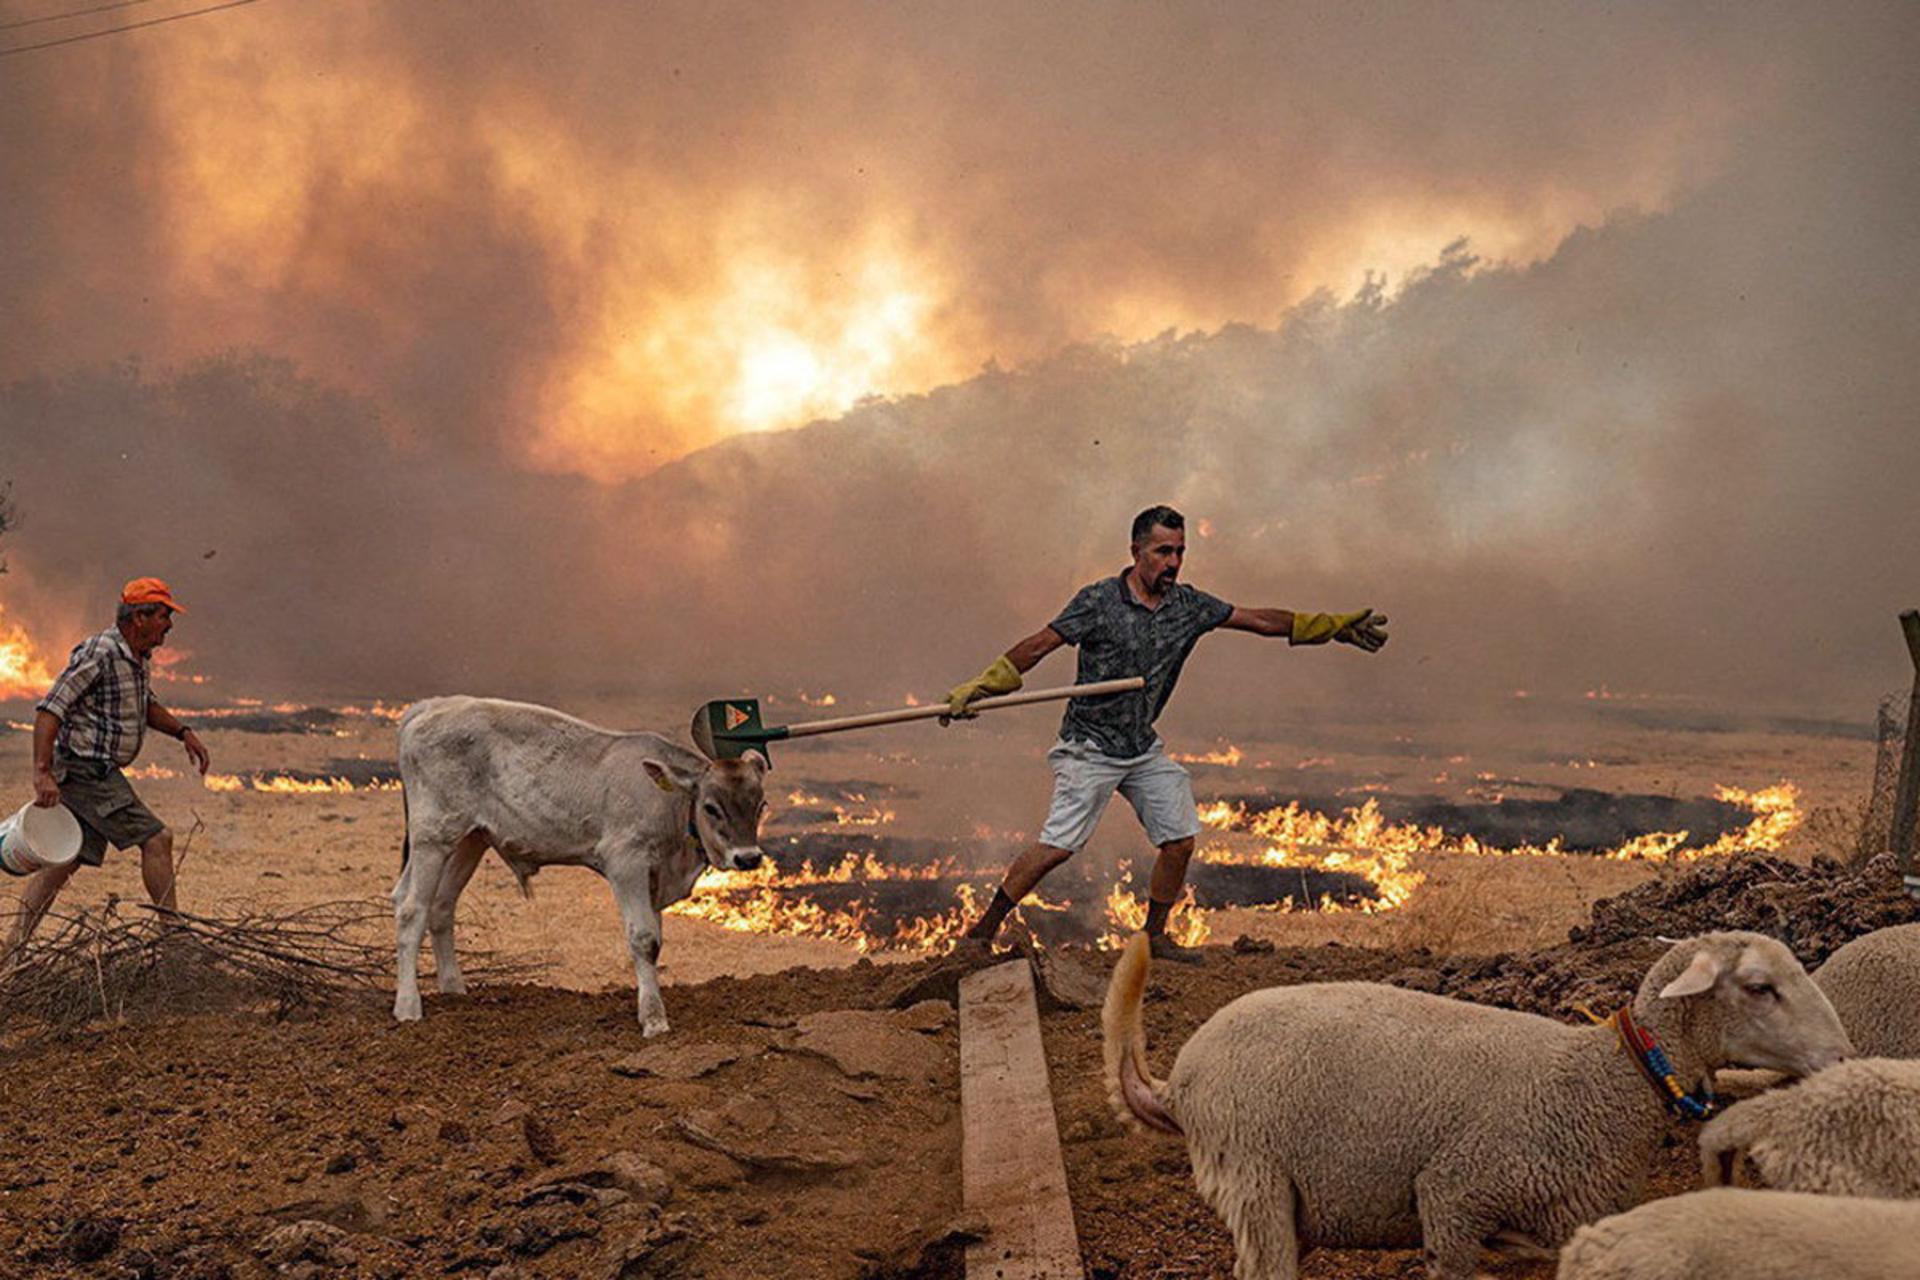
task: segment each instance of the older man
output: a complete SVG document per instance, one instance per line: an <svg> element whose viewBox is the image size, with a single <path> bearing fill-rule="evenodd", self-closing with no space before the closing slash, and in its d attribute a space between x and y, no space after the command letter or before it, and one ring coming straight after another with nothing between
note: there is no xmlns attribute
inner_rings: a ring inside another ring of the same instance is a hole
<svg viewBox="0 0 1920 1280"><path fill-rule="evenodd" d="M1152 724L1170 697L1185 660L1201 636L1219 626L1305 645L1339 641L1373 654L1387 642L1386 618L1367 610L1341 614L1308 613L1276 608L1240 608L1178 581L1186 547L1183 516L1169 506L1153 506L1139 513L1131 528L1131 566L1080 590L1051 624L1013 646L977 677L956 687L948 694L949 717L967 717L973 699L1018 690L1024 673L1063 643L1079 647L1077 684L1130 676L1145 677L1142 691L1069 700L1059 739L1047 756L1056 777L1051 806L1038 840L1015 858L990 906L961 943L961 951L986 953L1004 918L1046 875L1085 845L1116 790L1128 799L1158 852L1149 884L1146 929L1156 958L1197 964L1201 955L1165 936L1170 913L1179 896L1200 825L1188 773L1166 754Z"/></svg>
<svg viewBox="0 0 1920 1280"><path fill-rule="evenodd" d="M140 848L144 885L153 902L169 909L176 905L172 831L139 799L122 769L136 758L148 727L180 740L200 774L205 775L211 759L199 736L151 696L150 657L171 631L174 615L182 611L164 580L143 577L124 584L115 625L80 642L36 711L33 739L35 803L47 807L63 802L80 821L84 841L77 862L42 869L29 879L22 896L12 943L24 943L78 864L101 866L108 843L119 849Z"/></svg>

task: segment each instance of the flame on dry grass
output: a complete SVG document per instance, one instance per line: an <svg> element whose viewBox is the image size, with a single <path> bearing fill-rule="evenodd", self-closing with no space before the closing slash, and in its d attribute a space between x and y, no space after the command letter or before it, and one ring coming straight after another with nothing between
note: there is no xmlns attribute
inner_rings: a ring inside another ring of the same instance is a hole
<svg viewBox="0 0 1920 1280"><path fill-rule="evenodd" d="M357 783L343 777L302 779L280 774L252 774L244 776L210 772L204 779L206 788L213 791L231 793L245 791L285 795L303 795L398 791L401 785L398 780L373 780Z"/></svg>
<svg viewBox="0 0 1920 1280"><path fill-rule="evenodd" d="M951 858L915 868L892 866L869 855L848 854L840 863L819 870L809 861L797 872L782 874L770 861L755 871L708 873L693 896L668 908L669 913L700 919L737 932L815 937L850 945L862 954L880 950L923 952L945 949L980 914L975 886L962 880L955 887L956 905L944 911L884 926L869 906L857 899L842 907L828 907L788 891L811 885L882 881L938 881L957 874Z"/></svg>
<svg viewBox="0 0 1920 1280"><path fill-rule="evenodd" d="M390 705L378 699L368 705L352 704L331 708L336 714L351 718L364 718L385 721L389 723L397 722L405 713L407 705Z"/></svg>
<svg viewBox="0 0 1920 1280"><path fill-rule="evenodd" d="M1493 846L1469 836L1455 837L1438 828L1388 822L1374 799L1332 816L1292 804L1254 812L1221 800L1200 806L1200 818L1209 829L1253 835L1261 847L1250 849L1211 843L1198 852L1203 861L1343 872L1367 879L1377 896L1350 905L1325 896L1310 909L1326 913L1379 914L1406 906L1427 879L1414 860L1430 856L1497 858L1593 857L1615 861L1678 862L1745 852L1776 852L1802 821L1797 789L1789 782L1765 789L1715 788L1718 799L1750 811L1748 825L1704 845L1689 845L1686 831L1649 833L1597 854L1570 854L1558 839L1543 845ZM710 873L694 897L668 909L736 931L818 937L845 943L864 954L876 951L934 951L951 943L978 914L981 888L962 879L955 887L956 906L929 916L888 925L859 899L841 907L825 907L790 891L811 885L949 879L968 874L950 858L925 866L895 867L870 854L851 854L825 869L806 862L798 872L781 873L771 862L754 872ZM1102 946L1115 947L1144 925L1148 906L1125 871L1105 898ZM1184 946L1201 945L1212 936L1212 924L1188 885L1169 920L1169 935ZM1035 895L1022 904L1022 911L1066 912L1074 905ZM797 790L788 796L795 803L824 803L819 797ZM1290 901L1271 909L1282 912L1298 910Z"/></svg>
<svg viewBox="0 0 1920 1280"><path fill-rule="evenodd" d="M1107 927L1097 943L1103 950L1119 949L1132 934L1144 928L1148 911L1148 900L1135 895L1129 887L1131 877L1124 877L1109 890L1105 903ZM1200 946L1209 939L1212 931L1207 912L1196 905L1193 885L1187 884L1168 919L1167 935L1182 946Z"/></svg>
<svg viewBox="0 0 1920 1280"><path fill-rule="evenodd" d="M1229 743L1222 748L1204 753L1174 753L1171 758L1181 763L1195 763L1226 766L1230 767L1239 765L1244 757L1242 750L1236 745Z"/></svg>
<svg viewBox="0 0 1920 1280"><path fill-rule="evenodd" d="M1536 857L1589 856L1618 861L1685 862L1746 852L1776 852L1804 820L1797 788L1788 781L1753 791L1733 787L1715 787L1716 799L1747 810L1752 815L1746 826L1703 845L1688 845L1689 831L1650 832L1598 853L1570 855L1558 838L1541 845L1495 846L1469 836L1451 836L1440 828L1387 822L1373 798L1334 817L1293 804L1249 814L1246 808L1218 800L1199 809L1203 824L1217 831L1248 831L1265 842L1265 849L1247 851L1211 844L1198 852L1204 862L1298 867L1363 875L1375 888L1377 898L1348 908L1323 896L1318 910L1356 910L1371 913L1395 909L1408 901L1427 877L1412 864L1417 856Z"/></svg>

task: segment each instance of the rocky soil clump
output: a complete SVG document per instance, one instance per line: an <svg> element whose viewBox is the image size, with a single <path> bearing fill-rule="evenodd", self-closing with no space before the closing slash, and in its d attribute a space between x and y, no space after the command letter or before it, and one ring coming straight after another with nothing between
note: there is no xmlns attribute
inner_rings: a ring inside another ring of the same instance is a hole
<svg viewBox="0 0 1920 1280"><path fill-rule="evenodd" d="M1693 865L1594 904L1587 924L1570 929L1568 943L1538 952L1443 958L1401 970L1387 980L1399 985L1574 1021L1588 1010L1604 1015L1631 998L1647 968L1673 939L1718 930L1747 930L1779 938L1812 970L1850 939L1879 928L1920 920L1920 905L1906 894L1892 858L1883 856L1856 867L1819 857L1808 866L1761 854Z"/></svg>

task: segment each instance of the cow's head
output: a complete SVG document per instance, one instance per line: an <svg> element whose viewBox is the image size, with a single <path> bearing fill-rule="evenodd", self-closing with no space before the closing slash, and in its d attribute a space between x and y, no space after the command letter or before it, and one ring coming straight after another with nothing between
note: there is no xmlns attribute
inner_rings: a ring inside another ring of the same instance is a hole
<svg viewBox="0 0 1920 1280"><path fill-rule="evenodd" d="M707 762L693 770L648 758L642 765L655 784L663 789L690 794L692 800L691 821L708 863L717 870L752 870L759 866L764 856L759 846L759 826L766 809L762 784L767 763L759 753L750 752L740 758Z"/></svg>

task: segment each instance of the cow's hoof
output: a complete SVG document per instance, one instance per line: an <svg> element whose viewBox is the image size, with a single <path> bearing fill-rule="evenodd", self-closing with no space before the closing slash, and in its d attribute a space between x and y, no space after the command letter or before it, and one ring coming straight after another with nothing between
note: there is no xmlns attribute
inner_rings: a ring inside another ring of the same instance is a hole
<svg viewBox="0 0 1920 1280"><path fill-rule="evenodd" d="M651 1018L643 1019L641 1025L643 1036L649 1038L664 1034L669 1030L669 1024L667 1019L663 1014Z"/></svg>
<svg viewBox="0 0 1920 1280"><path fill-rule="evenodd" d="M451 995L467 995L467 987L463 976L456 974L439 980L438 989L440 993Z"/></svg>
<svg viewBox="0 0 1920 1280"><path fill-rule="evenodd" d="M397 996L392 1014L397 1021L408 1022L420 1020L422 1015L421 1001L418 994Z"/></svg>

